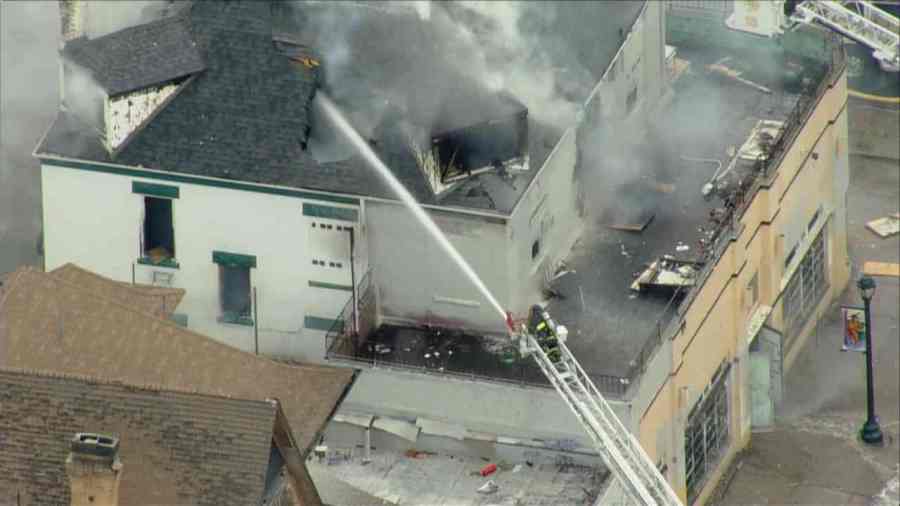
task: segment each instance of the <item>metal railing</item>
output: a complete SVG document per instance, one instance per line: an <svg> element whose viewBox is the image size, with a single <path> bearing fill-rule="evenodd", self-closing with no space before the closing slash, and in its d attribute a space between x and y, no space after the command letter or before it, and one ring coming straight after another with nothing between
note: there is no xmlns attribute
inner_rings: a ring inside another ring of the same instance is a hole
<svg viewBox="0 0 900 506"><path fill-rule="evenodd" d="M711 246L707 248L703 265L693 285L685 289L679 289L670 300L655 328L636 358L632 361L627 380L629 385L636 384L661 345L663 337L673 338L682 326L686 313L708 279L714 271L718 261L741 232L740 221L760 189L770 185L777 174L777 169L792 146L826 92L846 66L846 56L840 37L834 34L828 34L824 43L831 49L831 61L824 63L822 77L814 90L802 94L786 118L782 132L772 144L767 157L756 162L757 175L751 184L740 194L736 196L736 205L728 208L719 228L714 232ZM678 304L674 315L667 319L667 315L673 304Z"/></svg>
<svg viewBox="0 0 900 506"><path fill-rule="evenodd" d="M374 287L371 282L372 276L371 268L360 280L356 288L356 302L352 294L330 328L326 333L325 340L327 359L334 355L353 355L360 344L360 336L366 337L372 330L375 324L375 317L369 314L375 309L376 301ZM359 320L359 333L354 330L354 322ZM358 314L354 316L354 308Z"/></svg>
<svg viewBox="0 0 900 506"><path fill-rule="evenodd" d="M507 365L499 365L500 359L499 355L493 373L485 372L490 368L458 367L445 357L423 364L404 361L396 356L381 356L370 349L370 338L376 329L377 299L372 281L372 270L364 275L357 288L360 328L357 334L353 328L353 297L350 298L325 336L326 356L328 360L353 365L411 372L429 375L483 382L489 382L526 387L553 388L530 358L517 360ZM588 373L592 380L603 393L612 397L621 398L628 390L628 380L620 376ZM429 328L422 327L422 332L427 332ZM438 326L429 326L433 330Z"/></svg>

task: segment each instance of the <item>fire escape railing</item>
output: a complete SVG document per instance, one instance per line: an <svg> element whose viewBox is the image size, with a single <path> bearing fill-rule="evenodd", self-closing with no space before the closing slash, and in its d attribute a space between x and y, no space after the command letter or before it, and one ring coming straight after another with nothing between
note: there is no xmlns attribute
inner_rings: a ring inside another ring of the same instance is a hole
<svg viewBox="0 0 900 506"><path fill-rule="evenodd" d="M363 340L373 331L376 325L376 299L374 287L371 282L372 276L371 268L360 280L355 289L355 294L350 297L345 305L334 321L333 325L326 333L325 340L326 358L353 359L357 354L358 348ZM354 329L354 324L358 320L359 329Z"/></svg>

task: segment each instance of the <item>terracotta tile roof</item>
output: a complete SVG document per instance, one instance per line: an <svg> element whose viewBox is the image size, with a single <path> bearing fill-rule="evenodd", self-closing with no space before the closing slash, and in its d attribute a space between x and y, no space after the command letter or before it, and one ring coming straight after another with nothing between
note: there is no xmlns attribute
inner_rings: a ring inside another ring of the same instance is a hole
<svg viewBox="0 0 900 506"><path fill-rule="evenodd" d="M128 283L115 281L98 275L71 263L68 263L50 272L52 276L80 287L86 291L101 296L118 301L130 307L164 318L169 318L185 295L185 289L169 288L138 284L133 285Z"/></svg>
<svg viewBox="0 0 900 506"><path fill-rule="evenodd" d="M28 267L14 272L0 301L0 366L56 371L97 377L137 384L155 384L167 389L186 389L208 394L255 400L275 399L280 402L298 448L305 455L337 406L353 378L354 372L348 369L313 365L288 365L241 351L189 330L54 276Z"/></svg>
<svg viewBox="0 0 900 506"><path fill-rule="evenodd" d="M119 501L123 505L149 504L240 505L258 504L263 491L278 403L169 391L73 376L0 368L0 402L3 412L0 423L0 504L18 498L23 504L69 505L69 485L64 465L70 447L69 441L76 432L97 432L120 437L119 455L123 464Z"/></svg>

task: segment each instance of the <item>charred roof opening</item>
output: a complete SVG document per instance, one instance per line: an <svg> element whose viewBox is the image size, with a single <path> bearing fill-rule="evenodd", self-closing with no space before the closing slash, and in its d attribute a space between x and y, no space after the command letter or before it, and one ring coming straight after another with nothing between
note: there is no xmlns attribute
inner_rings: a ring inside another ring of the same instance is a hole
<svg viewBox="0 0 900 506"><path fill-rule="evenodd" d="M497 169L509 171L528 169L528 110L522 102L508 92L488 88L474 76L468 74L447 60L439 31L446 29L439 20L422 18L412 9L368 7L364 5L333 3L308 3L295 11L295 32L303 45L321 53L324 79L321 88L349 113L352 122L378 151L391 151L413 159L434 196L440 195L468 176ZM336 151L351 152L323 145L316 145L316 156L331 160ZM329 134L313 132L316 141L331 138ZM346 16L353 18L351 24L341 20ZM348 24L353 26L353 30L344 30Z"/></svg>

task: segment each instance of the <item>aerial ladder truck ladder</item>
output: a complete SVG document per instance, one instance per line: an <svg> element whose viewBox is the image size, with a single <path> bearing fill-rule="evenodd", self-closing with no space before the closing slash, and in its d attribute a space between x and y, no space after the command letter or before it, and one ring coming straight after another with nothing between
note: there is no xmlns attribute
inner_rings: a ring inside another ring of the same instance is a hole
<svg viewBox="0 0 900 506"><path fill-rule="evenodd" d="M532 355L542 371L584 428L604 463L634 504L641 506L682 506L681 502L667 481L649 458L634 436L623 425L565 344L567 332L564 326L556 324L540 306L533 306L527 322L516 328L510 316L507 321L513 340L517 342L520 352L523 356Z"/></svg>
<svg viewBox="0 0 900 506"><path fill-rule="evenodd" d="M857 0L826 1L822 0L807 0L805 1L786 1L785 12L793 22L806 24L817 22L872 49L874 58L878 61L883 71L900 72L900 19L879 8L869 1Z"/></svg>

